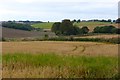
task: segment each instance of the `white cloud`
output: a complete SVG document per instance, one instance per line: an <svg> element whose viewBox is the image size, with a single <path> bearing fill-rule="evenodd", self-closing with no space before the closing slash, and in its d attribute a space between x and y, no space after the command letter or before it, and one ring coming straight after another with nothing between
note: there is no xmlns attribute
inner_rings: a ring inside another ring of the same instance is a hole
<svg viewBox="0 0 120 80"><path fill-rule="evenodd" d="M31 3L35 1L36 0L13 0L19 3Z"/></svg>
<svg viewBox="0 0 120 80"><path fill-rule="evenodd" d="M24 19L39 20L37 19L46 20L60 20L64 18L72 18L70 19L79 18L113 18L113 19L117 18L117 14L118 0L0 0L0 19L5 20L14 19L18 20L20 19Z"/></svg>

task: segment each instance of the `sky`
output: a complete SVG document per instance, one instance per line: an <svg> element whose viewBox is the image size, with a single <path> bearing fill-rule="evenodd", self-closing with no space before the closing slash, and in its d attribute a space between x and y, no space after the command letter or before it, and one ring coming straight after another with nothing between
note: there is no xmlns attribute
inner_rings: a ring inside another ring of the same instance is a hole
<svg viewBox="0 0 120 80"><path fill-rule="evenodd" d="M60 21L64 19L72 19L70 20L77 19L85 20L92 19L117 19L118 17L118 4L119 0L0 0L0 21L13 20L26 20L43 21L52 21L50 22Z"/></svg>

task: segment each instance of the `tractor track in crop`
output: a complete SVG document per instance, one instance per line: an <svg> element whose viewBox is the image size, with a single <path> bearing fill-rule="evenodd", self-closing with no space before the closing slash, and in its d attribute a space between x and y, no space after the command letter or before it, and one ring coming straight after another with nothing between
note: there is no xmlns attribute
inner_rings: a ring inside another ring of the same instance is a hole
<svg viewBox="0 0 120 80"><path fill-rule="evenodd" d="M86 50L86 49L84 45L80 45L78 46L74 46L75 48L71 51L78 51L80 49L78 48L82 48L83 49L79 52L82 53Z"/></svg>

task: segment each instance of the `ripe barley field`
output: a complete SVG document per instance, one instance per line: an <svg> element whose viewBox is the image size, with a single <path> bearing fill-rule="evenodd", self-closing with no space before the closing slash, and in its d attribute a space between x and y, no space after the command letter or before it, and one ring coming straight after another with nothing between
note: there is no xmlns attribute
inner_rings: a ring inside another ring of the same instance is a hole
<svg viewBox="0 0 120 80"><path fill-rule="evenodd" d="M53 53L62 54L66 55L64 54L77 55L95 55L93 56L97 55L112 56L117 56L118 54L118 44L109 44L105 43L89 42L77 42L61 41L29 41L27 42L2 42L2 46L3 54L10 53L16 53L20 52L25 53L23 52L28 53L36 54L41 53Z"/></svg>
<svg viewBox="0 0 120 80"><path fill-rule="evenodd" d="M3 52L2 57L3 60L1 61L3 62L2 66L3 73L2 71L3 77L4 78L117 78L118 72L118 56L117 58L118 52L118 45L114 44L110 44L93 42L81 42L53 41L31 41L27 42L2 42L2 47Z"/></svg>

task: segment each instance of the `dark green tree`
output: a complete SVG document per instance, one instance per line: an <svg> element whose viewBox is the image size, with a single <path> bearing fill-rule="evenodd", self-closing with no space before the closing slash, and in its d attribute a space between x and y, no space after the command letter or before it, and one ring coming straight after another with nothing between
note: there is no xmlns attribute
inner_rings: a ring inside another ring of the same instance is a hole
<svg viewBox="0 0 120 80"><path fill-rule="evenodd" d="M120 28L116 28L112 29L112 32L118 34L120 34Z"/></svg>
<svg viewBox="0 0 120 80"><path fill-rule="evenodd" d="M96 33L100 33L100 26L99 28L98 26L94 28L93 32Z"/></svg>
<svg viewBox="0 0 120 80"><path fill-rule="evenodd" d="M73 24L70 20L66 19L61 22L63 23L58 22L54 23L51 29L54 33L55 32L56 35L76 35L80 33L80 28L76 26L73 26Z"/></svg>
<svg viewBox="0 0 120 80"><path fill-rule="evenodd" d="M112 20L110 19L108 19L108 22L112 22Z"/></svg>
<svg viewBox="0 0 120 80"><path fill-rule="evenodd" d="M59 35L60 33L60 27L61 23L59 22L55 22L52 26L51 30L53 33L54 31L56 35Z"/></svg>
<svg viewBox="0 0 120 80"><path fill-rule="evenodd" d="M119 17L116 21L116 23L120 23L120 19Z"/></svg>
<svg viewBox="0 0 120 80"><path fill-rule="evenodd" d="M80 23L82 21L79 19L78 18L77 23Z"/></svg>
<svg viewBox="0 0 120 80"><path fill-rule="evenodd" d="M111 25L110 26L106 26L98 27L94 28L94 31L92 32L97 33L113 33L113 30L115 27Z"/></svg>
<svg viewBox="0 0 120 80"><path fill-rule="evenodd" d="M76 26L74 26L74 34L76 35L81 33L80 30L80 28Z"/></svg>
<svg viewBox="0 0 120 80"><path fill-rule="evenodd" d="M116 22L116 20L113 20L113 22Z"/></svg>
<svg viewBox="0 0 120 80"><path fill-rule="evenodd" d="M76 22L76 20L75 18L72 22L74 22L72 23Z"/></svg>
<svg viewBox="0 0 120 80"><path fill-rule="evenodd" d="M74 35L74 29L73 25L71 21L67 19L63 20L60 26L60 30L63 35Z"/></svg>
<svg viewBox="0 0 120 80"><path fill-rule="evenodd" d="M86 34L90 31L89 30L87 26L83 26L80 30L80 33L82 34Z"/></svg>

